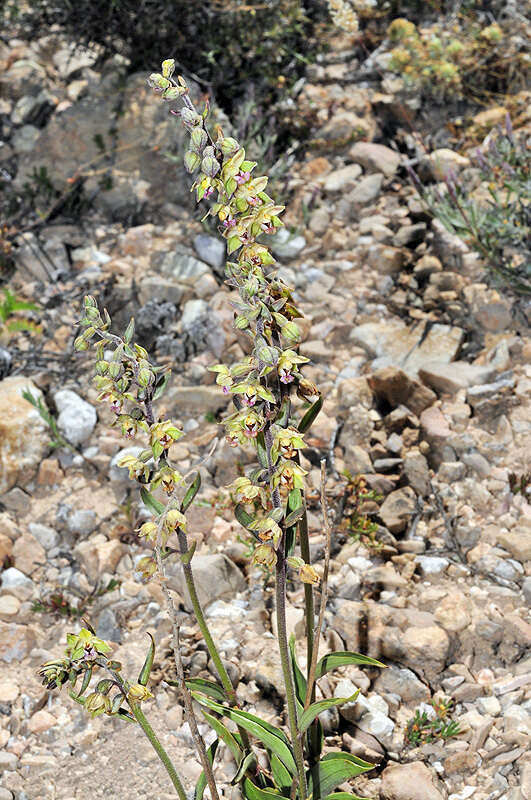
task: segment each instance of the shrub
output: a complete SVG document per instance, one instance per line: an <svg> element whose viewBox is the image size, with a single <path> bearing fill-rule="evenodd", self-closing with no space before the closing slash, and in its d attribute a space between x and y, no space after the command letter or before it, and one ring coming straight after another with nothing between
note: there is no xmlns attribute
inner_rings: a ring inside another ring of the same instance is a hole
<svg viewBox="0 0 531 800"><path fill-rule="evenodd" d="M513 133L510 118L507 114L505 132L499 127L489 134L487 147L475 151L475 160L482 182L472 193L467 184L451 171L446 174L443 186L430 187L422 185L417 176L411 172L414 183L430 213L441 221L449 231L458 235L480 254L495 281L522 295L531 295L531 208L529 202L531 194L531 162L525 133L518 135Z"/></svg>
<svg viewBox="0 0 531 800"><path fill-rule="evenodd" d="M508 32L496 23L484 25L472 16L463 18L460 24L447 25L441 22L419 30L414 23L404 18L396 18L387 29L388 38L394 45L388 67L403 78L406 90L415 91L421 90L423 94L441 102L450 97L459 98L475 98L488 95L493 92L506 92L518 87L524 88L529 68L529 60L525 52L520 52L518 46Z"/></svg>

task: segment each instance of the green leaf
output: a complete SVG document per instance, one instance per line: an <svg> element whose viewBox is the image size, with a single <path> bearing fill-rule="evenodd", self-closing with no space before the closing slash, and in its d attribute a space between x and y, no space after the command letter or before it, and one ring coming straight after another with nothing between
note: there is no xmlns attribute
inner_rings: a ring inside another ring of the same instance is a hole
<svg viewBox="0 0 531 800"><path fill-rule="evenodd" d="M350 702L355 702L359 694L359 688L353 695L348 698L332 698L318 701L310 705L303 713L299 721L299 730L303 732L308 729L312 723L319 715L321 713L334 706L340 706Z"/></svg>
<svg viewBox="0 0 531 800"><path fill-rule="evenodd" d="M259 789L253 782L246 778L243 783L243 795L246 800L271 800L272 797L277 797L281 796L278 792L272 789Z"/></svg>
<svg viewBox="0 0 531 800"><path fill-rule="evenodd" d="M285 518L284 523L286 527L290 527L296 523L305 514L306 510L304 506L301 506L293 511Z"/></svg>
<svg viewBox="0 0 531 800"><path fill-rule="evenodd" d="M194 800L202 800L207 783L205 772L203 770L200 775L195 788ZM219 739L216 739L209 747L207 751L207 760L212 767L217 749L219 743Z"/></svg>
<svg viewBox="0 0 531 800"><path fill-rule="evenodd" d="M323 400L321 395L311 406L304 415L301 421L297 427L300 433L304 433L310 428L321 409L323 404Z"/></svg>
<svg viewBox="0 0 531 800"><path fill-rule="evenodd" d="M242 750L235 737L225 726L223 722L217 718L209 714L203 709L201 709L204 717L213 729L228 748L237 763L239 763L242 757Z"/></svg>
<svg viewBox="0 0 531 800"><path fill-rule="evenodd" d="M124 334L124 341L128 344L130 343L133 337L135 327L134 318L131 318L131 319L128 325Z"/></svg>
<svg viewBox="0 0 531 800"><path fill-rule="evenodd" d="M125 709L124 708L120 708L115 716L126 721L136 723L137 721L133 715Z"/></svg>
<svg viewBox="0 0 531 800"><path fill-rule="evenodd" d="M323 656L316 665L316 680L328 672L339 667L355 664L385 668L386 665L376 660L364 655L355 652L347 651L334 651Z"/></svg>
<svg viewBox="0 0 531 800"><path fill-rule="evenodd" d="M269 759L271 771L275 785L280 790L282 794L288 794L291 789L293 778L284 765L273 752L272 754L269 754Z"/></svg>
<svg viewBox="0 0 531 800"><path fill-rule="evenodd" d="M256 438L257 448L257 453L259 461L261 465L264 469L268 469L268 463L267 452L264 434L262 430Z"/></svg>
<svg viewBox="0 0 531 800"><path fill-rule="evenodd" d="M195 472L194 478L185 495L182 502L180 511L184 513L193 501L199 490L201 485L201 477L199 472Z"/></svg>
<svg viewBox="0 0 531 800"><path fill-rule="evenodd" d="M155 641L151 633L147 632L147 633L151 640L148 652L144 663L139 675L138 679L138 683L146 687L149 679L153 663L155 652Z"/></svg>
<svg viewBox="0 0 531 800"><path fill-rule="evenodd" d="M270 724L253 715L238 709L229 708L213 701L199 693L193 692L193 696L198 702L227 717L233 721L240 727L246 730L254 736L273 752L277 755L292 775L296 774L296 765L291 747L284 733Z"/></svg>
<svg viewBox="0 0 531 800"><path fill-rule="evenodd" d="M287 427L289 420L290 409L291 405L289 396L285 396L282 401L280 408L275 421L276 424L283 428Z"/></svg>
<svg viewBox="0 0 531 800"><path fill-rule="evenodd" d="M156 516L158 516L166 510L164 505L160 501L156 500L153 496L146 488L141 486L140 491L141 498L144 504L148 509L152 513Z"/></svg>
<svg viewBox="0 0 531 800"><path fill-rule="evenodd" d="M338 791L340 792L335 792L328 794L324 800L371 800L368 798L363 798L353 794L346 792Z"/></svg>
<svg viewBox="0 0 531 800"><path fill-rule="evenodd" d="M227 254L230 255L236 250L241 247L241 242L239 236L233 236L228 239L227 244Z"/></svg>
<svg viewBox="0 0 531 800"><path fill-rule="evenodd" d="M226 699L225 693L221 686L214 682L203 678L191 678L186 680L186 684L190 691L198 691L220 702L224 702ZM179 683L175 681L166 681L172 685L179 686Z"/></svg>
<svg viewBox="0 0 531 800"><path fill-rule="evenodd" d="M169 375L167 372L162 378L160 382L157 382L157 387L154 392L152 400L155 401L159 399L165 390L169 380Z"/></svg>
<svg viewBox="0 0 531 800"><path fill-rule="evenodd" d="M234 510L234 513L237 520L242 526L248 530L251 530L251 527L250 527L255 520L245 509L242 504L237 504Z"/></svg>
<svg viewBox="0 0 531 800"><path fill-rule="evenodd" d="M329 794L333 789L347 780L368 771L372 770L374 766L353 755L343 752L332 752L325 755L308 773L308 789L317 797L323 797Z"/></svg>
<svg viewBox="0 0 531 800"><path fill-rule="evenodd" d="M289 645L295 684L295 689L297 698L301 705L304 706L307 689L307 681L298 664L295 649L295 636L292 634L289 641Z"/></svg>
<svg viewBox="0 0 531 800"><path fill-rule="evenodd" d="M79 698L82 696L88 687L89 684L92 677L92 668L90 668L85 671L82 684L77 696Z"/></svg>
<svg viewBox="0 0 531 800"><path fill-rule="evenodd" d="M247 771L257 767L257 759L255 753L251 751L242 759L239 765L236 773L231 781L231 785L235 785L242 781Z"/></svg>

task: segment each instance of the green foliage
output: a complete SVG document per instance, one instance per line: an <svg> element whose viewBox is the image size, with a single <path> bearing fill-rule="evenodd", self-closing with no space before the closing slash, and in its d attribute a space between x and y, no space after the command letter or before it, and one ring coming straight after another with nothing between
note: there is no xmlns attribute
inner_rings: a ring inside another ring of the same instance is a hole
<svg viewBox="0 0 531 800"><path fill-rule="evenodd" d="M56 23L80 45L98 44L102 49L104 57L118 53L130 59L132 71L148 68L157 54L168 53L179 60L179 70L198 78L228 110L237 105L250 86L255 86L255 94L263 107L276 96L278 89L300 77L305 64L315 17L324 15L318 3L295 0L270 0L266 3L244 0L178 0L170 3L164 0L79 0L75 4L69 0L34 0L31 4L31 14L18 16L34 32L47 30Z"/></svg>
<svg viewBox="0 0 531 800"><path fill-rule="evenodd" d="M474 97L494 91L506 92L519 86L525 86L529 63L525 54L518 51L509 37L509 33L496 23L482 24L473 15L464 17L460 22L440 23L424 28L418 28L413 22L401 17L394 20L387 29L388 38L394 45L388 67L403 78L406 89L416 91L420 89L425 96L442 103L447 98Z"/></svg>
<svg viewBox="0 0 531 800"><path fill-rule="evenodd" d="M27 389L22 392L23 398L33 406L38 411L40 416L49 428L52 435L52 438L48 444L48 446L55 449L63 447L71 450L77 452L73 446L69 443L61 433L58 428L56 419L50 412L40 397L37 398Z"/></svg>
<svg viewBox="0 0 531 800"><path fill-rule="evenodd" d="M8 288L3 288L4 297L0 302L0 340L10 338L10 336L18 332L25 331L35 334L39 334L43 331L40 326L31 320L17 315L17 312L24 311L38 311L39 307L35 304L19 300Z"/></svg>
<svg viewBox="0 0 531 800"><path fill-rule="evenodd" d="M505 132L500 128L490 133L488 148L476 150L475 161L482 182L472 194L467 183L451 172L445 175L445 188L424 186L415 175L411 173L415 186L431 214L442 222L449 231L460 236L483 258L495 282L523 295L531 295L531 207L529 200L531 193L531 159L524 132L519 136L513 132L509 116L507 116Z"/></svg>
<svg viewBox="0 0 531 800"><path fill-rule="evenodd" d="M346 474L347 482L343 491L343 515L342 526L355 540L360 542L369 549L376 550L381 549L382 545L377 536L378 526L375 522L371 520L370 515L374 514L384 497L376 491L368 488L366 478L362 475L352 476L347 470Z"/></svg>
<svg viewBox="0 0 531 800"><path fill-rule="evenodd" d="M58 588L54 591L34 601L32 605L32 611L35 613L51 613L64 618L75 619L83 617L96 599L120 587L121 581L115 579L111 579L106 586L100 586L98 582L89 594L84 594L72 588Z"/></svg>
<svg viewBox="0 0 531 800"><path fill-rule="evenodd" d="M459 735L461 731L458 722L451 720L449 716L453 707L453 701L447 697L431 702L433 710L432 715L425 710L416 709L414 716L407 723L405 738L412 746L418 746L440 739L444 741Z"/></svg>

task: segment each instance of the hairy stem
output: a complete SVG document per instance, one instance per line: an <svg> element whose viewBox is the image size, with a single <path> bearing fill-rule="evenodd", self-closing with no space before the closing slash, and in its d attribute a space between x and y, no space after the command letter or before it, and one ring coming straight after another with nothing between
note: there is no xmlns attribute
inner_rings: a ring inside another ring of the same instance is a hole
<svg viewBox="0 0 531 800"><path fill-rule="evenodd" d="M280 655L287 700L288 720L298 774L299 794L300 800L305 800L307 792L302 743L298 725L295 691L288 644L286 620L286 563L284 553L284 541L282 540L277 554L276 577L276 601L277 631Z"/></svg>
<svg viewBox="0 0 531 800"><path fill-rule="evenodd" d="M199 731L192 703L192 699L186 683L180 647L179 632L176 609L166 583L166 578L160 550L160 535L155 550L158 568L161 582L172 624L173 646L174 658L179 685L182 693L185 707L186 716L194 743L197 752L211 793L212 800L219 800L217 789L212 767L209 761L204 741Z"/></svg>
<svg viewBox="0 0 531 800"><path fill-rule="evenodd" d="M164 748L141 710L140 705L128 699L128 701L131 711L155 751L165 767L176 790L180 800L187 800L186 792L173 764Z"/></svg>

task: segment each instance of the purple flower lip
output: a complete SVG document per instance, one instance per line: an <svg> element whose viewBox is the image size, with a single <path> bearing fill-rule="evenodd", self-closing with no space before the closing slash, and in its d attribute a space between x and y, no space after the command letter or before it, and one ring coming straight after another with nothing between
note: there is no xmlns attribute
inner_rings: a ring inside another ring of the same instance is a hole
<svg viewBox="0 0 531 800"><path fill-rule="evenodd" d="M214 188L210 186L209 188L208 186L204 193L204 198L207 198L211 196L214 192Z"/></svg>
<svg viewBox="0 0 531 800"><path fill-rule="evenodd" d="M223 224L225 228L231 228L235 226L236 224L236 220L231 216L230 216L225 220L224 220Z"/></svg>
<svg viewBox="0 0 531 800"><path fill-rule="evenodd" d="M117 401L113 401L111 404L110 408L114 413L119 414L121 410L121 404Z"/></svg>
<svg viewBox="0 0 531 800"><path fill-rule="evenodd" d="M228 386L223 386L222 390L224 394L228 394L229 393L229 389Z"/></svg>
<svg viewBox="0 0 531 800"><path fill-rule="evenodd" d="M246 171L248 172L242 172L236 175L235 178L236 182L240 185L246 182L250 179L250 172Z"/></svg>
<svg viewBox="0 0 531 800"><path fill-rule="evenodd" d="M291 383L294 379L292 373L281 370L280 381L285 384Z"/></svg>

